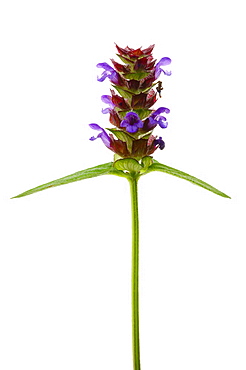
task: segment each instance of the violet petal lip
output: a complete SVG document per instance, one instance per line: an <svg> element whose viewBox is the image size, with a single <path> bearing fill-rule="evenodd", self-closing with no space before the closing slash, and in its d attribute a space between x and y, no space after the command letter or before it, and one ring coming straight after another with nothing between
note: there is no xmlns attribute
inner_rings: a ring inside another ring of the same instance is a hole
<svg viewBox="0 0 246 370"><path fill-rule="evenodd" d="M97 138L101 138L106 147L110 148L111 142L111 140L109 136L104 129L99 126L98 124L92 123L88 125L95 130L100 131L100 133L95 137L93 136L89 139L92 141L96 140Z"/></svg>
<svg viewBox="0 0 246 370"><path fill-rule="evenodd" d="M160 75L162 71L165 75L171 76L171 72L169 71L164 71L161 67L161 66L165 66L170 64L171 63L171 59L167 57L162 57L164 58L161 58L159 62L156 64L155 69L155 79L157 79Z"/></svg>
<svg viewBox="0 0 246 370"><path fill-rule="evenodd" d="M97 80L100 82L104 81L107 78L109 78L111 82L116 83L117 85L118 80L118 76L117 72L107 63L105 62L103 63L99 63L96 65L98 68L102 68L105 70L102 73L101 77L97 77Z"/></svg>
<svg viewBox="0 0 246 370"><path fill-rule="evenodd" d="M102 109L102 113L105 114L110 113L110 112L115 106L112 102L112 97L109 95L103 95L102 94L101 99L104 103L109 105L109 107Z"/></svg>
<svg viewBox="0 0 246 370"><path fill-rule="evenodd" d="M102 101L107 104L112 104L112 97L109 95L102 95L101 98Z"/></svg>
<svg viewBox="0 0 246 370"><path fill-rule="evenodd" d="M160 114L165 112L165 113L169 114L167 113L170 113L170 109L169 109L165 107L161 107L159 108L154 112L150 115L153 117L155 117Z"/></svg>
<svg viewBox="0 0 246 370"><path fill-rule="evenodd" d="M168 124L168 123L165 117L161 116L157 116L159 117L156 117L156 120L160 127L163 128L167 128Z"/></svg>
<svg viewBox="0 0 246 370"><path fill-rule="evenodd" d="M168 113L167 114L171 111L169 109L164 107L160 107L154 112L153 112L149 118L149 125L154 128L157 124L162 128L166 128L168 125L167 119L163 116L160 114L164 113Z"/></svg>
<svg viewBox="0 0 246 370"><path fill-rule="evenodd" d="M105 114L107 114L111 112L111 108L104 108L103 110L102 108L102 113Z"/></svg>
<svg viewBox="0 0 246 370"><path fill-rule="evenodd" d="M102 63L98 63L96 66L96 67L105 69L107 71L114 72L114 70L108 63L104 62Z"/></svg>

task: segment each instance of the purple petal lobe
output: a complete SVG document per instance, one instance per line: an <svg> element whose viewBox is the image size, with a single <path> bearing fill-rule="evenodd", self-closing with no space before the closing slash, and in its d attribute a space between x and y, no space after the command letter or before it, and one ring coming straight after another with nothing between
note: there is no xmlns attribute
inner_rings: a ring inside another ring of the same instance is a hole
<svg viewBox="0 0 246 370"><path fill-rule="evenodd" d="M138 129L138 127L134 125L130 126L129 124L126 129L127 132L132 133L136 133Z"/></svg>
<svg viewBox="0 0 246 370"><path fill-rule="evenodd" d="M171 59L167 57L165 57L161 59L160 60L156 65L155 68L155 79L157 79L160 75L162 71L165 75L166 75L170 76L171 74L172 73L168 71L164 71L161 67L162 66L169 65L171 63Z"/></svg>
<svg viewBox="0 0 246 370"><path fill-rule="evenodd" d="M108 108L102 109L102 112L103 114L110 113L110 112L114 107L115 106L112 102L112 97L109 95L103 95L102 97L101 95L101 100L105 103L109 105L109 107Z"/></svg>
<svg viewBox="0 0 246 370"><path fill-rule="evenodd" d="M157 64L156 66L162 66L169 65L171 63L171 59L167 57L164 57L161 59L160 60Z"/></svg>
<svg viewBox="0 0 246 370"><path fill-rule="evenodd" d="M104 62L105 63L98 63L96 66L96 67L105 69L107 71L114 72L114 70L108 63Z"/></svg>
<svg viewBox="0 0 246 370"><path fill-rule="evenodd" d="M163 107L158 108L155 112L154 112L150 115L153 117L155 117L160 114L166 112L164 113L168 113L166 114L170 113L170 109Z"/></svg>
<svg viewBox="0 0 246 370"><path fill-rule="evenodd" d="M162 139L162 137L159 137L159 139L156 139L154 142L155 145L159 145L160 150L163 150L165 146L165 143Z"/></svg>
<svg viewBox="0 0 246 370"><path fill-rule="evenodd" d="M92 141L93 141L97 139L97 138L101 138L106 147L110 148L111 141L109 136L104 129L99 126L98 124L93 123L88 125L95 130L100 131L100 132L95 138L94 136L89 139Z"/></svg>
<svg viewBox="0 0 246 370"><path fill-rule="evenodd" d="M168 125L168 123L165 117L160 114L165 113L169 114L168 113L171 111L169 109L164 107L160 107L155 112L154 111L148 119L148 125L150 129L155 127L157 124L162 128L166 128Z"/></svg>
<svg viewBox="0 0 246 370"><path fill-rule="evenodd" d="M109 78L111 74L110 73L110 72L104 71L101 76L102 77L98 77L97 75L97 81L101 82L104 81L108 76Z"/></svg>
<svg viewBox="0 0 246 370"><path fill-rule="evenodd" d="M97 80L100 82L104 81L107 77L109 78L111 82L116 83L118 82L118 75L116 71L107 63L101 63L97 64L98 69L99 68L103 68L105 70L102 73L101 77L97 77Z"/></svg>
<svg viewBox="0 0 246 370"><path fill-rule="evenodd" d="M140 119L137 113L133 112L128 112L125 116L124 121L123 119L120 125L121 127L125 127L127 132L133 133L137 132L139 128L142 128L144 124L143 123Z"/></svg>
<svg viewBox="0 0 246 370"><path fill-rule="evenodd" d="M165 117L160 116L159 115L156 119L157 122L161 128L167 128L168 124L168 123Z"/></svg>
<svg viewBox="0 0 246 370"><path fill-rule="evenodd" d="M102 95L101 98L102 101L107 104L111 104L112 102L112 97L109 95Z"/></svg>
<svg viewBox="0 0 246 370"><path fill-rule="evenodd" d="M102 113L105 114L110 113L111 109L109 108L104 108L106 109L102 109Z"/></svg>

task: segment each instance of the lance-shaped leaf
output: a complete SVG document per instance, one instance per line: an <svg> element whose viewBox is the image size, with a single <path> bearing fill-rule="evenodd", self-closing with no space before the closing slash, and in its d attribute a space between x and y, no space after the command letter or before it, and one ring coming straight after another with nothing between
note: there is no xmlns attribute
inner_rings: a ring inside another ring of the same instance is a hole
<svg viewBox="0 0 246 370"><path fill-rule="evenodd" d="M22 193L12 198L17 198L32 194L49 188L58 186L86 179L103 175L110 174L125 177L129 176L121 171L119 171L114 167L112 162L110 162L80 171L70 175L61 178L47 183L36 187Z"/></svg>
<svg viewBox="0 0 246 370"><path fill-rule="evenodd" d="M229 196L217 189L205 182L199 179L179 170L173 168L160 163L155 160L154 161L154 162L148 169L145 173L145 174L153 171L159 171L167 173L172 175L186 180L193 183L194 184L204 188L216 194L226 198L230 198Z"/></svg>

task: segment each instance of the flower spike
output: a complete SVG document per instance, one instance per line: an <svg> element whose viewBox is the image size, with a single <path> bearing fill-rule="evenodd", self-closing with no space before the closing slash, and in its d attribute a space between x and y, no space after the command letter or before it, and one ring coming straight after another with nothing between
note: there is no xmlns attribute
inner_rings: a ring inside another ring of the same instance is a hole
<svg viewBox="0 0 246 370"><path fill-rule="evenodd" d="M92 141L100 137L105 145L119 156L123 158L132 158L138 160L153 153L157 148L164 149L165 144L161 137L159 139L152 134L155 127L166 128L168 123L164 113L168 114L171 111L167 108L161 107L154 110L150 108L157 102L157 90L153 88L157 83L156 81L162 71L166 76L172 73L163 70L162 67L171 64L171 59L167 57L161 58L157 64L152 55L154 44L145 49L141 47L136 49L128 47L122 48L116 45L118 56L124 64L121 64L112 59L111 60L113 67L106 62L97 64L97 67L103 69L102 74L96 78L100 82L104 81L108 77L113 87L110 91L112 95L103 95L101 98L102 102L109 105L101 110L103 114L109 113L109 121L116 128L108 129L111 133L108 135L105 130L96 124L91 124L90 128L100 131L98 135L91 138Z"/></svg>

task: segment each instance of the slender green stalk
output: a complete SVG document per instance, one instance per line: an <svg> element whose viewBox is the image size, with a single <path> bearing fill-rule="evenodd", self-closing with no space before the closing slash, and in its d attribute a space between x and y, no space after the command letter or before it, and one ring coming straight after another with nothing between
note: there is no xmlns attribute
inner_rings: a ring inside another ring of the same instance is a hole
<svg viewBox="0 0 246 370"><path fill-rule="evenodd" d="M133 370L140 370L140 354L139 331L139 228L138 205L138 189L137 187L138 177L132 174L128 179L130 184L131 201L132 211L132 338L133 360Z"/></svg>

